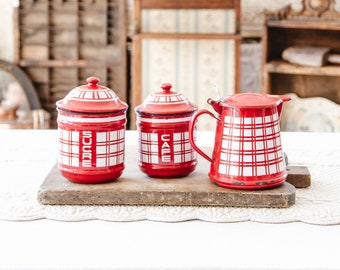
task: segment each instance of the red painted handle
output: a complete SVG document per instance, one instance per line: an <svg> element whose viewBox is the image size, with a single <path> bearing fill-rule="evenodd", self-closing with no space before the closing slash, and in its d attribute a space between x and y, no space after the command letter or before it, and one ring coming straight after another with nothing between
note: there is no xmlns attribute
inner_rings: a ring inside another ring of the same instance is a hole
<svg viewBox="0 0 340 270"><path fill-rule="evenodd" d="M204 114L208 114L209 115L215 119L218 120L218 119L214 114L209 111L205 109L201 109L194 113L194 114L189 124L189 140L194 150L199 154L210 162L213 162L212 158L211 158L200 149L199 148L196 144L194 138L194 134L196 122L198 117Z"/></svg>

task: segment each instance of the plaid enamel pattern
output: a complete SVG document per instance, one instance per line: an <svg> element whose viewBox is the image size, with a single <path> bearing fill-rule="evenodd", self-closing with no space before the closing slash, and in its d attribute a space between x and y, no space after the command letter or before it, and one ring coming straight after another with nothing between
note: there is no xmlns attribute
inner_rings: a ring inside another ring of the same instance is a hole
<svg viewBox="0 0 340 270"><path fill-rule="evenodd" d="M260 117L235 117L225 116L224 120L222 145L218 170L219 174L225 174L233 176L261 176L273 174L281 172L285 169L285 165L284 160L280 137L279 118L277 112L271 115Z"/></svg>
<svg viewBox="0 0 340 270"><path fill-rule="evenodd" d="M154 133L140 132L139 137L140 142L139 145L139 160L142 162L156 164L177 163L189 162L196 159L196 152L192 148L189 141L189 137L188 132L171 132L163 133L159 130L158 133Z"/></svg>
<svg viewBox="0 0 340 270"><path fill-rule="evenodd" d="M125 129L121 129L116 131L100 132L96 133L97 140L96 151L96 167L102 167L113 166L124 162L124 148L125 146L124 141Z"/></svg>
<svg viewBox="0 0 340 270"><path fill-rule="evenodd" d="M72 131L59 129L60 134L59 137L59 162L67 166L78 167L101 167L114 166L124 162L124 147L125 149L124 136L125 130L121 129L116 131L106 131L102 132L86 131Z"/></svg>
<svg viewBox="0 0 340 270"><path fill-rule="evenodd" d="M79 167L79 152L80 154L79 147L79 131L73 131L63 130L59 129L59 162L65 165L76 167Z"/></svg>

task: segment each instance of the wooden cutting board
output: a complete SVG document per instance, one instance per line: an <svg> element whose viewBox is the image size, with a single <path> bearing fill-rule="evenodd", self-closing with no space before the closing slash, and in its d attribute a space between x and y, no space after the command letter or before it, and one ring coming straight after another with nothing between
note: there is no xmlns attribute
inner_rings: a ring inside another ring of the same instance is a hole
<svg viewBox="0 0 340 270"><path fill-rule="evenodd" d="M248 207L276 207L283 208L291 206L295 203L295 187L291 184L286 182L278 187L270 189L253 191L228 189L220 187L210 182L208 175L209 163L202 158L198 157L198 164L195 172L186 177L180 178L167 179L151 178L142 173L137 165L137 151L136 147L127 146L126 151L126 158L125 169L122 176L118 179L111 182L100 184L78 184L70 182L61 175L56 164L42 184L38 193L38 199L40 203L50 205L158 205L181 206L225 206ZM301 171L296 175L297 166L289 169L289 178L296 180L301 179Z"/></svg>

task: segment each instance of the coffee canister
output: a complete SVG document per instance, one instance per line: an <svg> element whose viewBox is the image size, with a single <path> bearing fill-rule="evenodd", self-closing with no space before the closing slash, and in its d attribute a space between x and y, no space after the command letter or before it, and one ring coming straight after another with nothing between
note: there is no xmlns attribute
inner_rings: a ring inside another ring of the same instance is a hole
<svg viewBox="0 0 340 270"><path fill-rule="evenodd" d="M142 104L135 108L137 116L138 144L138 162L140 169L150 177L180 177L185 176L194 171L197 163L196 154L189 141L189 135L188 130L190 121L194 112L197 111L197 106L193 105L188 99L181 94L171 90L172 85L168 83L161 85L162 91L154 93L148 96Z"/></svg>
<svg viewBox="0 0 340 270"><path fill-rule="evenodd" d="M106 182L118 178L122 173L124 169L125 141L126 112L128 105L119 99L112 89L99 85L99 79L95 77L91 77L87 79L87 85L78 86L69 92L64 99L57 101L59 140L59 156L58 167L62 175L73 182L82 183L97 183Z"/></svg>

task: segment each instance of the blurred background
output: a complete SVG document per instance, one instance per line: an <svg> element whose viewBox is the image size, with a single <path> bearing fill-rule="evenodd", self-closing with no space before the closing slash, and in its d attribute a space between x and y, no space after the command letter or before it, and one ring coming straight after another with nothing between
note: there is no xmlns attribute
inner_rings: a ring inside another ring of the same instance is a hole
<svg viewBox="0 0 340 270"><path fill-rule="evenodd" d="M340 64L325 63L320 67L312 67L302 64L294 64L282 58L283 50L293 46L304 46L327 47L331 53L340 53L339 1L327 0L280 0L272 1L240 0L186 1L100 0L0 0L0 14L2 21L0 28L0 128L57 128L55 102L79 85L86 84L86 77L95 76L100 77L100 84L111 88L119 97L130 105L128 128L134 129L134 107L140 104L151 93L160 91L160 84L167 82L173 84L173 90L180 92L201 108L207 108L206 99L216 97L215 85L224 96L244 92L253 92L273 94L291 94L293 100L285 104L282 125L283 131L307 131L340 132ZM216 124L210 121L200 123L200 129L214 130ZM307 55L315 62L315 56Z"/></svg>

